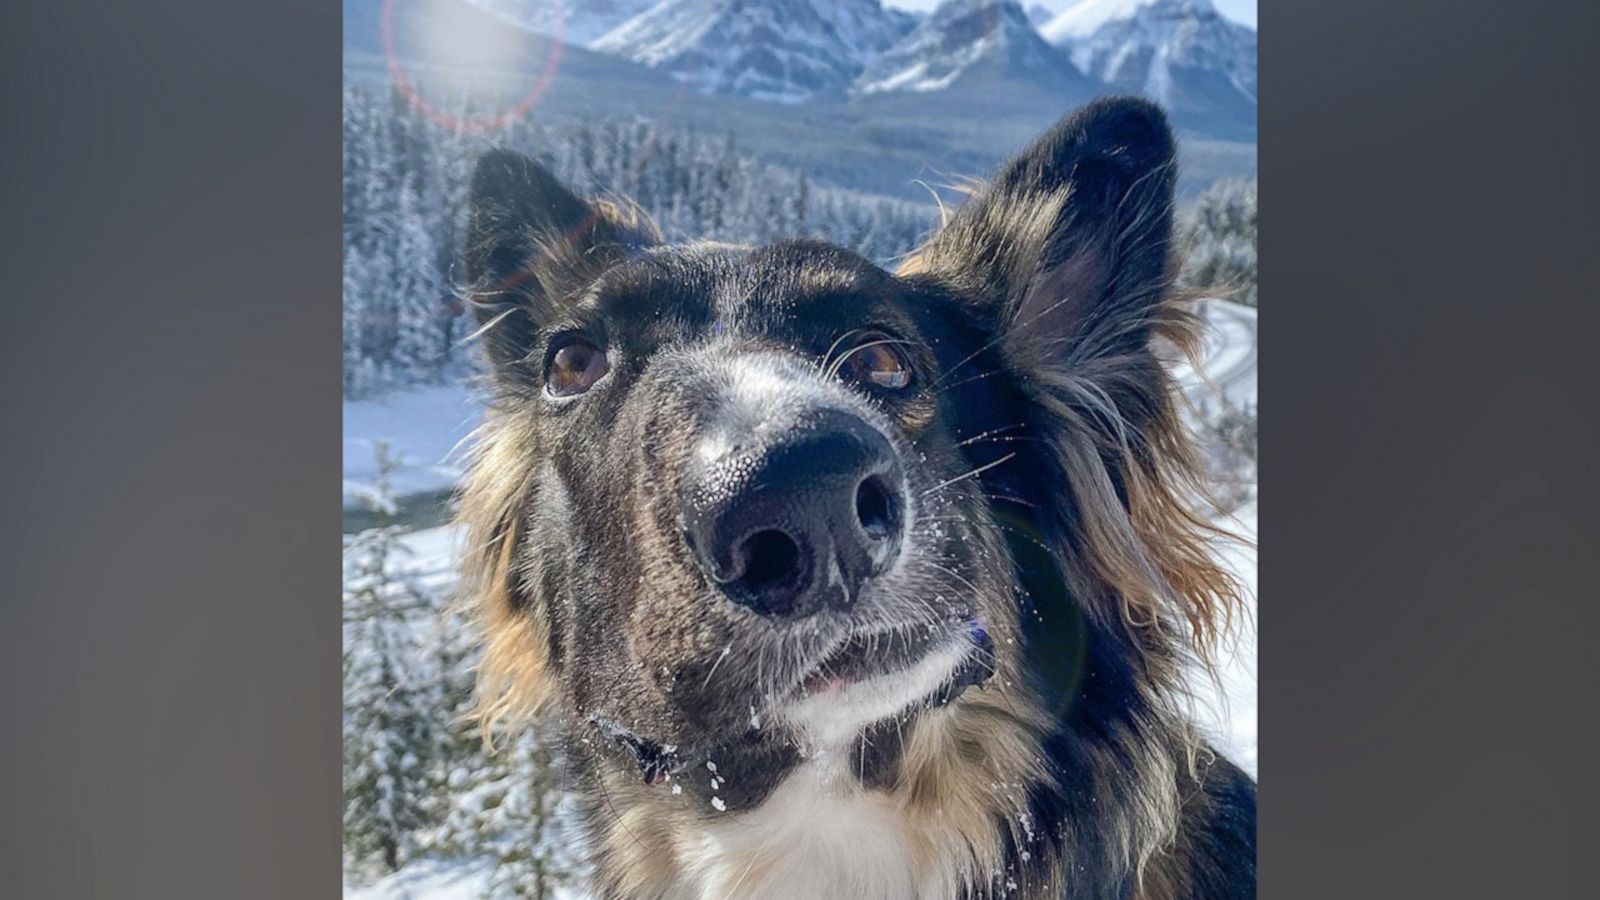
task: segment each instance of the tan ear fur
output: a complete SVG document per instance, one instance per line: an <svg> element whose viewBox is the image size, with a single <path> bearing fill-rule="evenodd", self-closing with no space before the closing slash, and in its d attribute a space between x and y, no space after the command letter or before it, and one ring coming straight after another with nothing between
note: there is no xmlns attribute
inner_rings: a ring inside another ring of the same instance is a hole
<svg viewBox="0 0 1600 900"><path fill-rule="evenodd" d="M467 526L467 545L463 558L462 597L474 607L486 642L479 665L475 715L487 739L496 727L520 728L536 716L552 698L554 684L549 668L549 634L547 617L526 588L530 578L521 555L526 527L524 514L529 488L524 482L529 435L510 420L492 416L484 427L462 498L459 520Z"/></svg>

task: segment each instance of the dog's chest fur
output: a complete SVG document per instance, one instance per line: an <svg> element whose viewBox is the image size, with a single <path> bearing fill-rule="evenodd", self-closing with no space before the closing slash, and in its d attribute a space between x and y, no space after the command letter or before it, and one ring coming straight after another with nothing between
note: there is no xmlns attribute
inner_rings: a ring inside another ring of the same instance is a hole
<svg viewBox="0 0 1600 900"><path fill-rule="evenodd" d="M686 837L678 852L683 881L679 896L700 898L763 897L769 898L836 897L909 898L925 896L932 885L920 883L917 875L928 876L919 862L910 821L886 793L864 789L850 774L848 764L825 753L798 766L761 806Z"/></svg>
<svg viewBox="0 0 1600 900"><path fill-rule="evenodd" d="M650 789L633 786L640 803L626 810L608 831L608 861L617 895L675 898L859 898L865 900L961 897L971 885L984 883L1001 870L999 821L1018 818L1021 792L996 790L997 781L1038 777L1031 767L1038 745L1014 722L998 718L999 711L1023 700L991 693L924 714L914 729L907 729L895 773L888 783L863 783L848 754L849 742L809 753L758 806L715 816L671 814L650 802ZM977 757L973 762L957 763L963 746Z"/></svg>

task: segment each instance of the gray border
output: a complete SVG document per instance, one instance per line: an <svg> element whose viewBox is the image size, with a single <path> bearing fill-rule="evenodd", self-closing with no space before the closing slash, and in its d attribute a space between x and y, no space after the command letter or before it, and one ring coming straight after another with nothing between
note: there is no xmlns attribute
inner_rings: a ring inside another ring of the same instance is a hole
<svg viewBox="0 0 1600 900"><path fill-rule="evenodd" d="M311 897L338 893L337 437L339 12L329 3L9 4L0 25L4 280L11 302L0 330L1 495L0 750L0 870L16 896ZM1592 256L1596 242L1597 81L1588 70L1598 13L1590 4L1272 0L1262 12L1265 333L1261 886L1266 897L1556 897L1600 895L1590 751L1596 744L1595 445Z"/></svg>
<svg viewBox="0 0 1600 900"><path fill-rule="evenodd" d="M1600 512L1597 482L1595 247L1600 120L1592 47L1600 22L1594 4L1363 0L1269 1L1261 7L1262 432L1260 893L1269 897L1600 897L1593 776L1600 597L1593 569Z"/></svg>
<svg viewBox="0 0 1600 900"><path fill-rule="evenodd" d="M340 7L330 3L159 2L6 4L0 16L0 119L5 315L0 325L1 434L0 513L0 726L5 732L0 770L0 892L17 897L306 898L339 893L339 477Z"/></svg>

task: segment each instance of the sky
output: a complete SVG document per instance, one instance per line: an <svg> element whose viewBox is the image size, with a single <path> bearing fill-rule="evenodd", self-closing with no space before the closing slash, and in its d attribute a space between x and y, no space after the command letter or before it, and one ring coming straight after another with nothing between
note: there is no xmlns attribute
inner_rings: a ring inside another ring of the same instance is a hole
<svg viewBox="0 0 1600 900"><path fill-rule="evenodd" d="M1257 27L1257 0L1212 0L1214 6L1225 16L1253 28ZM938 5L941 0L883 0L884 5L906 9L926 11ZM1064 9L1073 4L1077 0L1019 0L1025 9L1037 2L1057 11Z"/></svg>

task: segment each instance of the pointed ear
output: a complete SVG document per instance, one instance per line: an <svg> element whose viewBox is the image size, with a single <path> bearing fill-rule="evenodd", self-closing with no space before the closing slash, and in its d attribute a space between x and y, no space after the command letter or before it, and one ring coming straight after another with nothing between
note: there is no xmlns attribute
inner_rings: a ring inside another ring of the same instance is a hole
<svg viewBox="0 0 1600 900"><path fill-rule="evenodd" d="M998 333L1005 353L1024 368L1134 351L1149 344L1149 312L1161 301L1168 285L1176 163L1176 144L1161 109L1145 100L1105 97L1065 117L999 170L994 180L976 192L902 268L902 274L925 274L951 282L964 295L977 298Z"/></svg>
<svg viewBox="0 0 1600 900"><path fill-rule="evenodd" d="M548 321L572 295L626 255L657 239L653 227L640 215L610 203L585 201L566 188L556 177L534 160L510 150L493 150L479 159L471 182L465 254L473 308L484 345L498 377L522 380L516 371L531 350L540 324Z"/></svg>

